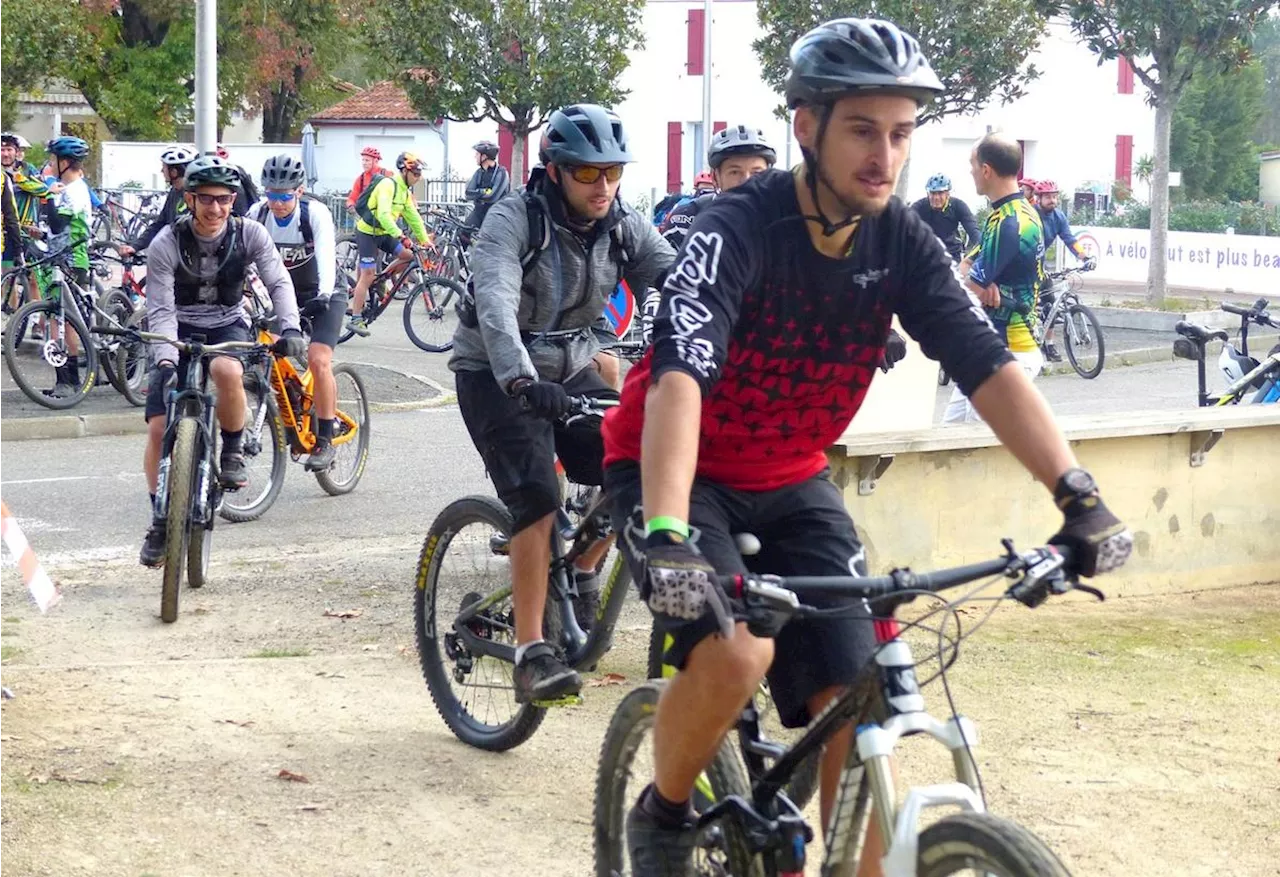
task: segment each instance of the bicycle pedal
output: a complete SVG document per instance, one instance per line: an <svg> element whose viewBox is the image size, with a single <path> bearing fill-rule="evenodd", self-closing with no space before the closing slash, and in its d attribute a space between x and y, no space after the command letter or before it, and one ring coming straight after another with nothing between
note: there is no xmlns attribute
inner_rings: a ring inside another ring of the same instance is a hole
<svg viewBox="0 0 1280 877"><path fill-rule="evenodd" d="M581 706L584 701L580 693L559 698L544 700L540 700L530 701L531 705L541 708L549 708L573 706Z"/></svg>

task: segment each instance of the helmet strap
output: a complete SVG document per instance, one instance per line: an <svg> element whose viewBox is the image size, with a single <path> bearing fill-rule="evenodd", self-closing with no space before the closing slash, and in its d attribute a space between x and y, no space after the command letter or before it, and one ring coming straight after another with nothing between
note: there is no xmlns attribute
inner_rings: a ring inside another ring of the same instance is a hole
<svg viewBox="0 0 1280 877"><path fill-rule="evenodd" d="M801 147L805 165L805 179L817 216L803 215L806 220L818 223L821 227L823 236L830 237L842 230L856 224L860 217L843 199L835 190L820 165L819 150ZM819 182L846 210L845 218L833 223L826 215L821 207L818 190ZM820 111L820 117L816 143L820 146L825 136L830 116L830 106L823 106Z"/></svg>

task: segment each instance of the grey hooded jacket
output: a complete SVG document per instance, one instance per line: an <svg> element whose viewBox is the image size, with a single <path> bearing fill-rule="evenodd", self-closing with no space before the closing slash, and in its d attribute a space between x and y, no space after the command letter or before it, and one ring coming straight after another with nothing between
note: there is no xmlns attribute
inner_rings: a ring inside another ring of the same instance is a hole
<svg viewBox="0 0 1280 877"><path fill-rule="evenodd" d="M552 241L526 276L522 260L532 249L526 205L519 195L510 196L491 206L470 257L478 327L458 324L449 366L454 372L491 370L504 390L519 377L562 382L586 367L600 348L600 341L589 327L600 324L605 304L613 293L620 273L639 297L674 260L674 251L647 219L617 198L607 218L598 222L590 244L559 222L542 194L544 214L551 220ZM629 259L619 267L611 229L618 225ZM541 336L555 318L558 282L561 320L555 330ZM560 281L556 275L556 262L560 263Z"/></svg>

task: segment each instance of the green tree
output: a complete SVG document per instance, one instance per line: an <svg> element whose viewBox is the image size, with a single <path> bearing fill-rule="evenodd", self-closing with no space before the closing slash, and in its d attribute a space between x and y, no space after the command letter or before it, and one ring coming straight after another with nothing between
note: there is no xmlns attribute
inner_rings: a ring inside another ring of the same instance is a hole
<svg viewBox="0 0 1280 877"><path fill-rule="evenodd" d="M1253 139L1263 102L1264 80L1262 64L1255 60L1241 68L1227 72L1212 68L1196 75L1188 85L1177 105L1172 122L1170 145L1170 164L1182 171L1182 193L1190 199L1256 200L1258 192L1258 149Z"/></svg>
<svg viewBox="0 0 1280 877"><path fill-rule="evenodd" d="M1170 139L1174 111L1193 74L1211 64L1224 71L1240 67L1249 60L1248 48L1258 21L1275 4L1275 0L1072 0L1059 6L1071 19L1073 29L1103 61L1124 56L1133 67L1135 75L1148 89L1155 112L1155 149L1151 204L1151 235L1147 295L1152 304L1163 305L1166 288L1166 252L1169 212Z"/></svg>
<svg viewBox="0 0 1280 877"><path fill-rule="evenodd" d="M5 128L13 127L17 120L18 95L24 92L38 92L47 77L64 69L67 59L79 56L89 40L76 22L81 9L78 0L24 0L5 4L3 16L3 27L0 31L0 66L3 70L3 82L0 88L0 114Z"/></svg>
<svg viewBox="0 0 1280 877"><path fill-rule="evenodd" d="M492 120L510 132L517 144L544 124L552 111L569 103L591 101L611 106L627 96L616 82L629 63L628 52L642 44L641 0L392 0L376 0L364 22L372 44L382 52L388 65L398 73L414 105L428 118L444 117L462 121ZM514 149L511 172L514 179L523 180L522 149Z"/></svg>
<svg viewBox="0 0 1280 877"><path fill-rule="evenodd" d="M1280 14L1274 11L1259 23L1255 34L1254 51L1263 68L1265 98L1255 134L1255 142L1262 148L1280 148Z"/></svg>
<svg viewBox="0 0 1280 877"><path fill-rule="evenodd" d="M941 0L925 3L914 0L872 0L851 11L848 3L829 0L760 0L757 8L758 20L765 34L752 44L761 61L763 80L781 93L789 69L788 52L795 40L821 22L853 14L890 20L918 39L926 56L946 89L945 95L926 108L919 119L922 123L953 115L977 113L995 99L1005 104L1025 95L1025 86L1040 75L1034 64L1024 63L1045 32L1046 19L1037 0ZM908 175L905 167L898 181L898 195L905 196Z"/></svg>

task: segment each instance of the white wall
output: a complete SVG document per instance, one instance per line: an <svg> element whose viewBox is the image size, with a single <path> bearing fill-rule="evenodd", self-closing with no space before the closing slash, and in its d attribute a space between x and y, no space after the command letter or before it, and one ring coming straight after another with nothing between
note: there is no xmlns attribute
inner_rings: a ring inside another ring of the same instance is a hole
<svg viewBox="0 0 1280 877"><path fill-rule="evenodd" d="M1260 167L1260 201L1271 206L1280 205L1280 155L1262 160Z"/></svg>

